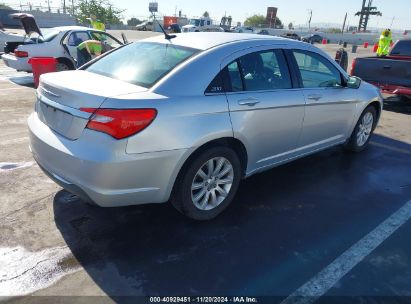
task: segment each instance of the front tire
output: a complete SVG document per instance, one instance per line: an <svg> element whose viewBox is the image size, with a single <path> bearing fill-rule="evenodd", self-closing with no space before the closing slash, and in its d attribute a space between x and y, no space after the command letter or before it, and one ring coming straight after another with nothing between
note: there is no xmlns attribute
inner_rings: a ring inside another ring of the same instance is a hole
<svg viewBox="0 0 411 304"><path fill-rule="evenodd" d="M356 125L352 134L345 147L347 149L354 152L360 152L364 150L368 145L371 137L376 126L377 121L377 117L376 110L374 106L368 106L364 111L360 117Z"/></svg>
<svg viewBox="0 0 411 304"><path fill-rule="evenodd" d="M176 182L171 200L172 205L179 211L191 219L200 220L209 220L214 218L224 210L230 203L233 199L238 189L242 174L242 167L238 156L232 149L222 146L211 148L203 152L193 159L188 162L183 168Z"/></svg>

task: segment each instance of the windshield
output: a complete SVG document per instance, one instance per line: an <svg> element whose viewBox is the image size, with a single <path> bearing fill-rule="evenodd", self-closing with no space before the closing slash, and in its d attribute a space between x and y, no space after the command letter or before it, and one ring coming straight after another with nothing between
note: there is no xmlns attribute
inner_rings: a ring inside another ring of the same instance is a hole
<svg viewBox="0 0 411 304"><path fill-rule="evenodd" d="M200 19L191 19L189 24L192 25L199 26L200 22Z"/></svg>
<svg viewBox="0 0 411 304"><path fill-rule="evenodd" d="M86 68L87 71L95 73L120 80L148 88L167 74L179 64L197 52L199 50L169 44L165 44L144 42L137 42L121 48L102 58Z"/></svg>

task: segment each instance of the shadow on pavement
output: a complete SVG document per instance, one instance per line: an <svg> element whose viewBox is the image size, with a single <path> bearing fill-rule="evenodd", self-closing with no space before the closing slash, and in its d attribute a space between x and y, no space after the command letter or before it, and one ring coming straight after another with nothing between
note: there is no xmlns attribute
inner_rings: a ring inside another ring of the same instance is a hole
<svg viewBox="0 0 411 304"><path fill-rule="evenodd" d="M34 88L34 82L33 77L30 73L30 75L24 76L15 77L11 77L10 76L9 81L18 85L27 87L32 88Z"/></svg>
<svg viewBox="0 0 411 304"><path fill-rule="evenodd" d="M384 98L384 110L399 113L411 115L411 99L408 99L404 97L396 96L389 96L391 97Z"/></svg>
<svg viewBox="0 0 411 304"><path fill-rule="evenodd" d="M369 149L359 154L348 153L337 147L276 168L243 181L238 194L230 207L216 219L208 222L197 222L189 220L175 211L169 203L107 209L89 206L65 191L58 192L54 199L54 213L56 224L76 259L88 274L102 290L114 299L118 296L151 295L178 296L213 295L286 296L300 286L403 205L411 197L411 157L406 152L411 150L411 146L391 139L375 135Z"/></svg>

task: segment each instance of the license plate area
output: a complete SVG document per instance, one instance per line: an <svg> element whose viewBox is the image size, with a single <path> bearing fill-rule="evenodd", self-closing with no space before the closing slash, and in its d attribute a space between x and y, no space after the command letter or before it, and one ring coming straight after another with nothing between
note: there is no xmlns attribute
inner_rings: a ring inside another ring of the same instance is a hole
<svg viewBox="0 0 411 304"><path fill-rule="evenodd" d="M63 111L43 102L39 98L36 103L35 110L40 120L49 127L56 132L65 137L72 140L77 139L81 134L87 124L87 120L73 115L67 112Z"/></svg>

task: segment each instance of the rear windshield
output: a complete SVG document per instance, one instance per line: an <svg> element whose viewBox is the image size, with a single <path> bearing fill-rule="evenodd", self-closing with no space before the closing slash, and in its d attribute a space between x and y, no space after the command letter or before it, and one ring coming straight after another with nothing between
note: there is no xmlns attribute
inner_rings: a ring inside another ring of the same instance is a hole
<svg viewBox="0 0 411 304"><path fill-rule="evenodd" d="M392 50L391 53L391 55L398 55L407 56L411 56L411 40L403 40L396 43L396 44Z"/></svg>
<svg viewBox="0 0 411 304"><path fill-rule="evenodd" d="M42 36L38 36L37 33L35 37L31 36L31 40L35 42L37 42L37 41L41 43L45 42L49 42L53 40L59 33L59 31L53 30L49 30Z"/></svg>
<svg viewBox="0 0 411 304"><path fill-rule="evenodd" d="M179 64L199 51L198 50L169 44L165 44L144 42L137 42L125 46L102 58L86 68L87 71L124 81L148 88L172 70Z"/></svg>

